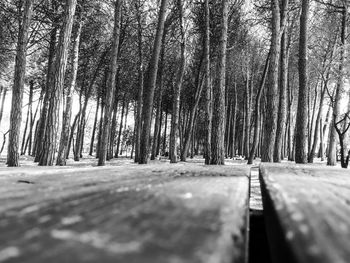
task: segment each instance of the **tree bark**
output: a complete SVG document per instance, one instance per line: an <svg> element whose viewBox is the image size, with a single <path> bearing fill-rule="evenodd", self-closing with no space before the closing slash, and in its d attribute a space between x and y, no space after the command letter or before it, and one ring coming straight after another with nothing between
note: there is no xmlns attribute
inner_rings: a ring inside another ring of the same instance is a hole
<svg viewBox="0 0 350 263"><path fill-rule="evenodd" d="M134 162L138 163L139 159L140 145L142 126L142 119L141 121L143 98L143 94L144 78L143 73L144 75L143 68L143 47L142 43L143 39L142 32L143 32L142 27L141 6L140 0L136 5L137 12L136 14L137 18L138 30L138 56L139 62L138 60L139 65L138 86L139 91L138 92L137 108L136 112L135 133L135 155Z"/></svg>
<svg viewBox="0 0 350 263"><path fill-rule="evenodd" d="M23 16L20 23L17 44L15 67L13 90L12 91L12 101L10 117L10 127L8 149L7 161L7 165L11 167L19 166L19 142L20 130L22 118L22 106L24 83L25 78L26 62L26 56L27 44L29 36L29 28L31 21L33 8L33 4L34 0L26 0L25 2Z"/></svg>
<svg viewBox="0 0 350 263"><path fill-rule="evenodd" d="M222 0L222 14L220 30L221 30L221 34L219 43L219 55L217 63L217 72L218 76L214 86L213 93L214 102L213 105L212 133L211 140L211 159L210 163L214 165L224 165L225 150L224 143L225 121L225 86L226 60L227 39L228 25L228 10L229 0Z"/></svg>
<svg viewBox="0 0 350 263"><path fill-rule="evenodd" d="M302 0L302 9L300 19L300 27L299 50L299 62L298 66L299 72L299 88L298 103L296 123L295 146L295 159L296 163L307 163L307 146L308 138L307 123L308 125L307 118L308 114L307 109L308 105L307 104L308 87L307 78L308 80L307 71L307 38L308 22L309 4L309 0Z"/></svg>
<svg viewBox="0 0 350 263"><path fill-rule="evenodd" d="M212 119L212 89L210 81L210 19L209 0L205 0L204 6L205 10L205 32L204 36L205 40L204 45L205 69L205 90L206 94L205 99L205 121L207 129L206 130L204 148L205 164L209 165L211 158L211 141Z"/></svg>
<svg viewBox="0 0 350 263"><path fill-rule="evenodd" d="M278 120L277 124L276 137L274 153L274 162L281 163L283 152L282 150L283 138L286 129L287 111L287 92L288 72L288 68L289 52L287 30L285 29L282 36L281 47L281 60L280 65L281 73L280 71L279 97L279 101Z"/></svg>

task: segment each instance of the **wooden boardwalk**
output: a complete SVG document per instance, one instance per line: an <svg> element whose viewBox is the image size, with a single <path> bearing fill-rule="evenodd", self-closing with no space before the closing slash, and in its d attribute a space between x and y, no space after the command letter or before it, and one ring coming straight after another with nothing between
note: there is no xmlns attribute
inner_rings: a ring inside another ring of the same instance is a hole
<svg viewBox="0 0 350 263"><path fill-rule="evenodd" d="M331 168L323 166L289 165L270 165L264 164L260 170L260 177L262 185L264 212L270 245L271 254L275 262L322 263L350 263L350 171L345 169Z"/></svg>
<svg viewBox="0 0 350 263"><path fill-rule="evenodd" d="M160 262L210 262L247 262L247 242L249 187L249 168L240 166L210 167L193 163L186 164L151 166L137 166L100 168L51 170L29 169L0 170L0 262L129 262Z"/></svg>

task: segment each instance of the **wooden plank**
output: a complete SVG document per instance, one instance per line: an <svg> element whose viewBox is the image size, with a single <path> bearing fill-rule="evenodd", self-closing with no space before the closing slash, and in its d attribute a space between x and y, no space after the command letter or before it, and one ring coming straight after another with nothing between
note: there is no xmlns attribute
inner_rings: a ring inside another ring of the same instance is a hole
<svg viewBox="0 0 350 263"><path fill-rule="evenodd" d="M331 168L323 166L289 165L273 165L263 164L260 169L260 174L263 196L263 200L271 251L275 262L326 263L350 263L350 174L348 170L337 168Z"/></svg>
<svg viewBox="0 0 350 263"><path fill-rule="evenodd" d="M247 262L246 252L247 244L246 234L248 222L248 169L240 166L211 167L213 166L179 164L175 165L164 164L155 166L138 166L99 168L76 170L55 171L51 174L30 171L8 174L0 173L0 204L0 262L172 262Z"/></svg>

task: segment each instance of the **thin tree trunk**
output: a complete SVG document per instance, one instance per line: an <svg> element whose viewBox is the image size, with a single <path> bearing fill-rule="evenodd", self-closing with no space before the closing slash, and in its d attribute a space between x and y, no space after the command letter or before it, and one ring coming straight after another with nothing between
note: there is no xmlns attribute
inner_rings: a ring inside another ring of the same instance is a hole
<svg viewBox="0 0 350 263"><path fill-rule="evenodd" d="M246 137L245 133L246 119L246 109L247 105L246 102L247 96L245 91L244 93L243 105L242 116L243 114L242 118L241 135L240 145L239 150L239 154L243 156L244 156L244 144Z"/></svg>
<svg viewBox="0 0 350 263"><path fill-rule="evenodd" d="M187 156L190 145L194 127L195 123L195 118L197 111L202 92L203 91L204 83L198 79L198 83L196 92L195 97L194 103L191 110L189 119L184 137L184 145L183 145L180 158L181 158L181 161L186 161ZM200 68L199 71L200 73Z"/></svg>
<svg viewBox="0 0 350 263"><path fill-rule="evenodd" d="M323 124L322 117L320 120L319 130L320 128L320 142L319 155L321 159L321 161L324 161L324 139L323 139L324 137L322 125Z"/></svg>
<svg viewBox="0 0 350 263"><path fill-rule="evenodd" d="M254 133L253 142L250 151L248 160L248 164L253 164L253 161L255 157L259 141L260 125L260 105L261 99L267 76L270 60L269 62L270 57L270 53L269 53L266 59L266 60L263 73L258 92L256 97L255 108L255 116L254 129Z"/></svg>
<svg viewBox="0 0 350 263"><path fill-rule="evenodd" d="M7 91L8 91L6 87L3 88L3 93L1 102L0 111L0 125L3 117L3 113L5 102L6 97L7 93Z"/></svg>
<svg viewBox="0 0 350 263"><path fill-rule="evenodd" d="M96 130L98 118L98 115L100 103L100 96L97 96L96 108L94 122L93 127L91 140L90 145L89 155L92 156L94 150L94 146Z"/></svg>
<svg viewBox="0 0 350 263"><path fill-rule="evenodd" d="M250 77L249 70L248 68L247 70L247 76L246 91L246 95L245 114L246 118L245 119L245 128L244 126L245 132L244 148L243 155L245 156L246 160L248 160L250 147L249 149L250 143L250 132L251 112L251 95L249 81L249 77L252 78L253 78L253 74L252 73Z"/></svg>
<svg viewBox="0 0 350 263"><path fill-rule="evenodd" d="M34 84L33 80L31 80L30 82L29 89L30 87L29 93L29 97L27 115L26 120L25 127L22 140L21 151L21 155L25 155L26 149L26 138L28 127L29 126L31 125L32 113L33 94Z"/></svg>
<svg viewBox="0 0 350 263"><path fill-rule="evenodd" d="M182 1L178 0L179 14L179 19L181 34L181 50L180 67L178 71L178 77L176 85L174 90L173 105L170 138L170 147L169 145L170 150L169 155L170 153L170 163L177 163L177 154L178 144L177 146L178 135L177 135L179 127L179 118L180 110L179 112L180 104L180 96L182 87L185 68L185 50L186 44L184 27L183 22L183 10Z"/></svg>
<svg viewBox="0 0 350 263"><path fill-rule="evenodd" d="M82 28L82 23L83 22L79 21L77 27L76 33L75 34L74 45L71 59L72 69L71 78L69 86L67 90L66 99L66 107L63 116L63 120L60 140L58 154L56 162L56 165L65 166L66 164L66 159L69 140L70 127L72 111L72 103L73 105L72 97L74 89L75 88L78 69L79 50L81 30Z"/></svg>
<svg viewBox="0 0 350 263"><path fill-rule="evenodd" d="M72 144L73 139L75 130L76 128L80 113L78 113L75 117L72 125L71 125L69 138L66 154L65 158L68 159L69 159L69 155Z"/></svg>
<svg viewBox="0 0 350 263"><path fill-rule="evenodd" d="M160 155L160 151L161 139L161 134L163 119L163 112L161 112L160 121L160 126L158 134L158 139L156 149L156 156Z"/></svg>
<svg viewBox="0 0 350 263"><path fill-rule="evenodd" d="M238 97L237 88L237 84L235 81L234 86L234 102L233 106L232 123L232 135L231 148L231 152L232 152L230 157L233 158L236 154L236 138L237 114Z"/></svg>
<svg viewBox="0 0 350 263"><path fill-rule="evenodd" d="M159 88L158 93L158 97L156 113L154 131L153 141L152 145L151 156L151 160L154 160L156 156L156 153L158 142L161 139L158 137L160 129L160 119L162 112L162 105L163 85L163 69L164 61L165 45L166 29L163 35L162 42L160 68L158 74L158 84Z"/></svg>
<svg viewBox="0 0 350 263"><path fill-rule="evenodd" d="M103 120L104 112L104 108L103 99L101 103L101 108L99 124L98 141L96 149L96 158L99 158L100 149L100 145L103 129Z"/></svg>
<svg viewBox="0 0 350 263"><path fill-rule="evenodd" d="M168 111L166 108L165 117L165 121L163 137L162 153L164 155L166 155L166 148L167 134L168 118Z"/></svg>
<svg viewBox="0 0 350 263"><path fill-rule="evenodd" d="M143 94L144 78L143 73L144 75L143 68L143 58L142 39L143 41L142 32L142 26L141 9L140 11L141 5L140 0L139 0L137 4L136 3L137 14L136 12L138 27L138 56L139 62L138 60L139 65L138 86L139 91L138 92L138 97L137 106L135 128L135 157L134 162L139 162L140 145L142 126L142 119L141 121L143 98Z"/></svg>
<svg viewBox="0 0 350 263"><path fill-rule="evenodd" d="M125 110L128 104L126 101L126 94L124 94L123 98L123 102L121 115L119 127L117 142L116 149L114 156L116 158L120 157L119 156L119 152L121 140L121 138L123 127L123 123Z"/></svg>

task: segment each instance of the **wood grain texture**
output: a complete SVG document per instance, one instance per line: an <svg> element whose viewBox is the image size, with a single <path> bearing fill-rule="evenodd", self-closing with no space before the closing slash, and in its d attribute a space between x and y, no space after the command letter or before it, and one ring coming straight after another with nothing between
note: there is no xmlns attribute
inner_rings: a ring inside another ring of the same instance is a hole
<svg viewBox="0 0 350 263"><path fill-rule="evenodd" d="M289 165L264 165L260 169L260 176L262 187L264 207L268 222L267 226L272 249L275 255L275 261L284 262L290 262L345 263L350 261L350 177L349 171L342 169L317 166Z"/></svg>
<svg viewBox="0 0 350 263"><path fill-rule="evenodd" d="M66 169L51 169L50 173L45 170L17 169L10 173L0 170L0 262L173 262L245 262L248 201L248 168L236 166L211 167L196 164L179 164L173 165L165 164L154 166L142 166Z"/></svg>

